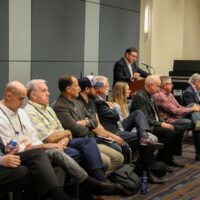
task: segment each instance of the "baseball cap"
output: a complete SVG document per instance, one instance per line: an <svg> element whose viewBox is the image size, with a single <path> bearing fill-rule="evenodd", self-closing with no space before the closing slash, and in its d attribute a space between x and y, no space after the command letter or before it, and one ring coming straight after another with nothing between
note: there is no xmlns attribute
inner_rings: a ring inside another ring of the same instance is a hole
<svg viewBox="0 0 200 200"><path fill-rule="evenodd" d="M79 85L81 89L82 90L83 90L87 87L93 87L97 88L98 87L102 87L104 83L102 82L96 81L98 80L94 77L96 76L90 75L83 77L78 79Z"/></svg>

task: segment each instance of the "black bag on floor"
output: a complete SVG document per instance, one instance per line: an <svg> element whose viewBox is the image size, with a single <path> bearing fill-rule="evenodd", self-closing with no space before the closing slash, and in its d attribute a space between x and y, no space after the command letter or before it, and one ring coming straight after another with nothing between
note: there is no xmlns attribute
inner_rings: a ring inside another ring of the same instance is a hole
<svg viewBox="0 0 200 200"><path fill-rule="evenodd" d="M165 163L161 162L156 162L156 163L150 166L149 169L156 177L160 178L165 176L167 171L167 167Z"/></svg>
<svg viewBox="0 0 200 200"><path fill-rule="evenodd" d="M109 179L113 182L121 184L124 188L124 196L129 196L134 194L137 193L141 186L141 182L140 179L136 173L134 172L135 166L134 164L124 164L121 168L112 173L109 177Z"/></svg>

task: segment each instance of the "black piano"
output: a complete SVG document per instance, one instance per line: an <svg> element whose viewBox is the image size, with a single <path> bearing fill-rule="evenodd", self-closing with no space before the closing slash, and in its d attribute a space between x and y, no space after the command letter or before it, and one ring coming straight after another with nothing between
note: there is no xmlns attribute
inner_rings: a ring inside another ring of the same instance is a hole
<svg viewBox="0 0 200 200"><path fill-rule="evenodd" d="M172 79L173 85L174 83L173 91L172 91L177 100L181 103L181 96L183 91L188 85L188 81L190 76L195 73L200 73L200 60L174 60L173 69L173 71L169 71L169 75Z"/></svg>

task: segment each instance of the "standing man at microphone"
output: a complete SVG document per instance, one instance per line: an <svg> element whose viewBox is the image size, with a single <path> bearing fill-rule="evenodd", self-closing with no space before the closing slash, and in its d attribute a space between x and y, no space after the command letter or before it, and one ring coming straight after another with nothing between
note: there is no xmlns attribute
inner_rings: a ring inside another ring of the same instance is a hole
<svg viewBox="0 0 200 200"><path fill-rule="evenodd" d="M136 61L138 56L138 52L135 48L131 47L126 50L125 53L124 57L115 63L113 71L113 86L117 81L121 81L128 82L133 81L141 77L144 78L146 78L149 74L149 73L143 70L136 65Z"/></svg>

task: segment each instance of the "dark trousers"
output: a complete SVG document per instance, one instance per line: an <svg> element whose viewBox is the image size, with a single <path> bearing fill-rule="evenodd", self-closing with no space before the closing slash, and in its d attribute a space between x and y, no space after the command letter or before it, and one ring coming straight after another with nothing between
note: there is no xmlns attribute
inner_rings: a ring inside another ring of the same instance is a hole
<svg viewBox="0 0 200 200"><path fill-rule="evenodd" d="M31 183L31 177L28 170L25 166L20 166L16 168L9 168L1 166L0 167L0 192L5 192L22 190L29 186Z"/></svg>
<svg viewBox="0 0 200 200"><path fill-rule="evenodd" d="M90 173L94 170L97 169L102 169L104 168L100 153L99 149L96 142L95 138L91 137L85 137L83 138L73 138L69 144L68 146L73 148L79 151L81 155L83 164L85 169Z"/></svg>
<svg viewBox="0 0 200 200"><path fill-rule="evenodd" d="M150 128L145 116L142 111L138 110L136 110L134 111L133 112L129 114L129 116L122 121L122 125L123 125L125 131L131 132L134 127L137 129L138 137L140 138L142 135L139 134L146 132L147 131L151 131L151 128Z"/></svg>
<svg viewBox="0 0 200 200"><path fill-rule="evenodd" d="M52 189L58 187L59 185L57 178L50 162L46 154L43 150L38 149L34 149L32 150L26 151L19 154L21 159L21 164L27 168L30 174L33 181L34 186L37 196L40 198L44 196L46 194Z"/></svg>
<svg viewBox="0 0 200 200"><path fill-rule="evenodd" d="M187 118L181 118L179 119L173 123L174 125L181 126L183 128L185 129L183 130L190 130L192 131L194 144L195 150L197 155L200 155L200 131L195 131L194 129L194 125L192 120ZM195 113L197 113L196 111Z"/></svg>
<svg viewBox="0 0 200 200"><path fill-rule="evenodd" d="M126 141L132 150L133 151L135 151L138 147L138 136L137 132L133 132L123 131L118 130L117 133L121 138L123 138L124 141Z"/></svg>
<svg viewBox="0 0 200 200"><path fill-rule="evenodd" d="M153 134L155 134L158 138L160 142L164 144L164 148L160 149L158 152L157 159L166 163L166 164L171 162L173 159L173 155L180 155L182 150L182 142L183 134L184 130L183 129L179 127L175 127L175 129L173 130L168 128L158 127L154 127L153 130Z"/></svg>

